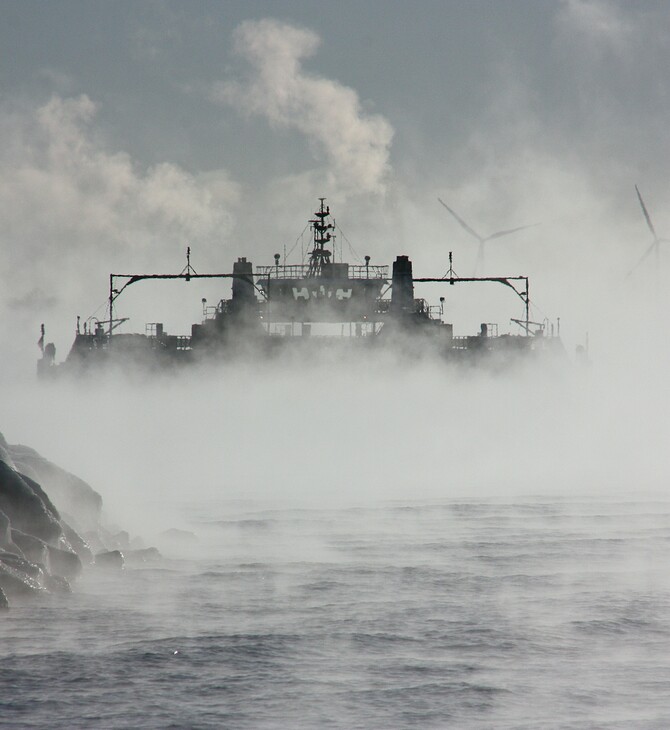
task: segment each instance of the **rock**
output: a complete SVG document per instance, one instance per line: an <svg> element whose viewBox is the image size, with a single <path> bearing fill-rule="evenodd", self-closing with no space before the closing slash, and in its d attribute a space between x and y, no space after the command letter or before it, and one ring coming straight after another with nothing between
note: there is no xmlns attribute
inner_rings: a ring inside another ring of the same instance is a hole
<svg viewBox="0 0 670 730"><path fill-rule="evenodd" d="M148 548L125 551L124 554L125 561L128 563L141 563L154 562L162 558L160 551L154 547L150 547Z"/></svg>
<svg viewBox="0 0 670 730"><path fill-rule="evenodd" d="M6 463L0 461L0 509L9 519L13 527L27 534L33 535L46 541L58 539L62 532L58 519L58 513L50 508L50 502L41 498L43 493L39 485L10 468Z"/></svg>
<svg viewBox="0 0 670 730"><path fill-rule="evenodd" d="M112 535L113 543L118 549L125 551L129 549L130 545L130 537L128 532L122 530Z"/></svg>
<svg viewBox="0 0 670 730"><path fill-rule="evenodd" d="M36 563L46 565L52 575L73 579L81 573L82 563L78 555L73 550L65 550L46 543L40 539L13 529L11 533L14 542L21 550L26 558Z"/></svg>
<svg viewBox="0 0 670 730"><path fill-rule="evenodd" d="M13 544L11 538L11 524L9 518L4 513L0 511L0 547L4 547Z"/></svg>
<svg viewBox="0 0 670 730"><path fill-rule="evenodd" d="M70 580L77 578L80 574L82 570L82 562L77 554L51 546L47 546L49 571L53 576Z"/></svg>
<svg viewBox="0 0 670 730"><path fill-rule="evenodd" d="M4 562L0 562L0 587L6 595L20 595L46 593L41 581L44 572L39 571L39 578L33 577L11 565Z"/></svg>
<svg viewBox="0 0 670 730"><path fill-rule="evenodd" d="M22 445L11 445L6 448L18 471L38 482L46 489L59 509L73 516L81 531L96 530L100 520L102 507L102 498L88 483L44 458L32 448Z"/></svg>
<svg viewBox="0 0 670 730"><path fill-rule="evenodd" d="M44 579L44 585L47 590L52 593L71 593L72 591L69 581L63 576L45 574Z"/></svg>
<svg viewBox="0 0 670 730"><path fill-rule="evenodd" d="M34 579L39 582L42 578L44 571L43 566L11 553L3 552L0 555L0 562Z"/></svg>
<svg viewBox="0 0 670 730"><path fill-rule="evenodd" d="M13 544L14 543L9 543L8 545L0 547L0 560L5 555L9 556L12 555L19 558L26 559L19 547Z"/></svg>
<svg viewBox="0 0 670 730"><path fill-rule="evenodd" d="M10 452L10 447L7 443L2 433L0 433L0 461L2 461L6 464L11 468L15 468L15 465L11 457Z"/></svg>
<svg viewBox="0 0 670 730"><path fill-rule="evenodd" d="M19 470L17 473L21 478L30 488L37 497L41 500L49 514L58 522L60 519L60 514L55 506L40 484L30 477L21 473Z"/></svg>
<svg viewBox="0 0 670 730"><path fill-rule="evenodd" d="M17 529L11 529L11 536L14 543L21 551L26 558L34 563L47 564L48 560L48 548L47 543L40 539Z"/></svg>
<svg viewBox="0 0 670 730"><path fill-rule="evenodd" d="M100 540L107 550L119 550L124 551L128 546L128 533L118 530L110 529L100 524L97 529L97 534Z"/></svg>
<svg viewBox="0 0 670 730"><path fill-rule="evenodd" d="M9 445L0 433L0 609L8 606L7 596L48 592L56 593L71 592L70 581L79 576L84 564L118 570L124 567L126 553L130 562L142 563L160 559L162 554L155 548L145 548L141 542L117 527L110 529L101 524L102 498L85 482L45 459L29 447Z"/></svg>
<svg viewBox="0 0 670 730"><path fill-rule="evenodd" d="M99 567L114 569L122 569L124 566L124 555L118 550L113 550L111 551L101 552L95 555L95 565Z"/></svg>
<svg viewBox="0 0 670 730"><path fill-rule="evenodd" d="M94 555L98 553L107 551L108 547L103 541L97 531L91 530L83 533L83 538L87 543L90 547Z"/></svg>
<svg viewBox="0 0 670 730"><path fill-rule="evenodd" d="M84 538L67 522L63 519L61 519L61 525L63 533L69 544L79 557L83 564L92 564L94 559L92 550Z"/></svg>

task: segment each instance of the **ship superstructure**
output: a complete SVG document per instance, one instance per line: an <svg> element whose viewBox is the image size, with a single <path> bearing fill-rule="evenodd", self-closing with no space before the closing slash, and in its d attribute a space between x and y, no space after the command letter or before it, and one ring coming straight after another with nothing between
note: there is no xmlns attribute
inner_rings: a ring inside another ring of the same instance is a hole
<svg viewBox="0 0 670 730"><path fill-rule="evenodd" d="M74 343L63 366L56 366L53 346L44 348L38 371L44 374L82 365L91 365L115 359L132 359L151 363L190 362L201 356L223 358L248 355L251 350L267 355L298 347L315 349L320 345L363 348L388 346L404 353L417 353L427 348L446 359L464 361L561 349L558 326L530 321L529 277L457 277L450 262L449 272L441 277L414 277L412 260L406 255L397 256L392 267L371 264L368 255L360 265L334 260L335 226L326 199L322 197L310 223L312 239L307 262L291 265L275 253L273 265L255 267L245 258L238 258L231 273L200 274L192 267L188 248L186 266L180 274L110 274L107 319L81 327L79 319ZM192 325L189 335L169 335L162 323L154 323L142 334L127 334L116 331L127 320L115 317L116 302L129 285L159 279L194 281L201 279L231 280L231 298L221 299L215 307L203 307L203 321ZM524 317L511 320L520 329L518 334L498 334L497 325L482 324L478 333L468 336L454 336L453 325L443 321L445 296L440 297L440 304L431 306L423 299L415 296L414 283L448 285L475 283L498 283L512 290L524 304Z"/></svg>

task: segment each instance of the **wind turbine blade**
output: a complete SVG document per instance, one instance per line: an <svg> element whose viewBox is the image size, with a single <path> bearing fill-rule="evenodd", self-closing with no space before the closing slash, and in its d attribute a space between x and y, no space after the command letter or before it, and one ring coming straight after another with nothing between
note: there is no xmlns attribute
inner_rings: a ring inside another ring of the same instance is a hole
<svg viewBox="0 0 670 730"><path fill-rule="evenodd" d="M635 189L645 218L648 226L655 240L659 240L658 239L656 232L652 223L648 212L637 185L635 185Z"/></svg>
<svg viewBox="0 0 670 730"><path fill-rule="evenodd" d="M488 241L508 235L513 233L540 225L539 223L536 223L497 232L492 234L483 240Z"/></svg>
<svg viewBox="0 0 670 730"><path fill-rule="evenodd" d="M635 265L628 273L626 278L630 277L634 272L643 262L649 255L653 250L658 248L658 241L655 240L647 249L642 256Z"/></svg>
<svg viewBox="0 0 670 730"><path fill-rule="evenodd" d="M437 199L459 223L464 229L476 238L481 242L484 240L480 234L475 231L463 220L458 216L458 214L439 198Z"/></svg>

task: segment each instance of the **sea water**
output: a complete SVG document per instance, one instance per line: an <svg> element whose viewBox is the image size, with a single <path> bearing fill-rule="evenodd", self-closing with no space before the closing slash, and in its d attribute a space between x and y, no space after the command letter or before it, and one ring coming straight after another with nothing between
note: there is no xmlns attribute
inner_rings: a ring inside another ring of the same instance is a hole
<svg viewBox="0 0 670 730"><path fill-rule="evenodd" d="M670 501L601 498L554 498L544 497L384 503L318 510L286 505L212 502L184 506L194 537L164 549L164 559L111 572L90 570L76 583L73 594L18 601L0 616L0 727L16 728L670 728Z"/></svg>

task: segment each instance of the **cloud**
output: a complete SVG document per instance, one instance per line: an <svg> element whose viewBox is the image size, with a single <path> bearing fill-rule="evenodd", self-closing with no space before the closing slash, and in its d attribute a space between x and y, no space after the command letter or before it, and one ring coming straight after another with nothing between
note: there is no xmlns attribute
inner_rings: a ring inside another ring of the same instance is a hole
<svg viewBox="0 0 670 730"><path fill-rule="evenodd" d="M3 272L3 294L0 302L15 308L66 297L86 286L86 279L96 275L99 280L119 265L140 266L165 258L165 252L190 243L207 247L219 242L231 227L238 189L223 172L201 179L173 164L163 163L144 169L125 152L108 150L95 127L97 105L84 95L74 98L52 97L45 105L10 109L6 103L0 112L0 268ZM39 292L41 296L25 297L29 291Z"/></svg>
<svg viewBox="0 0 670 730"><path fill-rule="evenodd" d="M572 30L588 37L592 40L609 46L620 47L625 44L632 30L630 23L625 19L619 9L613 3L606 0L564 0L559 17L562 22Z"/></svg>
<svg viewBox="0 0 670 730"><path fill-rule="evenodd" d="M385 193L389 171L389 151L394 129L382 115L364 114L356 91L335 81L306 73L302 66L304 60L315 54L321 40L314 32L269 19L244 22L235 30L234 51L248 61L252 68L249 78L244 82L230 81L216 86L213 96L217 101L232 105L244 113L263 116L275 127L297 130L307 137L317 157L325 158L330 183L351 194L370 193Z"/></svg>

